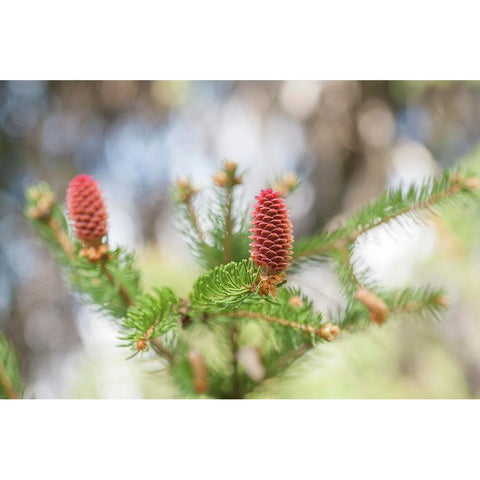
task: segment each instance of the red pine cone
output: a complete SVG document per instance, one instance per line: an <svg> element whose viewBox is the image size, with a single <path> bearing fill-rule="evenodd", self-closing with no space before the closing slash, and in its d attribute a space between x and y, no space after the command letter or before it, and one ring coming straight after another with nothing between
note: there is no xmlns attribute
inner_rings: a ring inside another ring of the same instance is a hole
<svg viewBox="0 0 480 480"><path fill-rule="evenodd" d="M90 175L81 174L73 178L68 187L66 199L68 215L73 224L75 233L78 239L90 244L100 244L102 238L107 232L107 217L106 207L97 181Z"/></svg>
<svg viewBox="0 0 480 480"><path fill-rule="evenodd" d="M254 197L258 200L252 215L252 220L250 252L252 259L257 266L261 266L270 274L277 274L285 270L290 265L293 239L292 227L285 201L278 192L269 188L261 191L259 196Z"/></svg>

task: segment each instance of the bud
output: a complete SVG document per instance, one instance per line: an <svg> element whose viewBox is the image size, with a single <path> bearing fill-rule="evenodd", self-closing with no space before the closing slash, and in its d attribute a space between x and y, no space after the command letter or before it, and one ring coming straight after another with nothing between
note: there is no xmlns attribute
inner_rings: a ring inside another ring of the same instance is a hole
<svg viewBox="0 0 480 480"><path fill-rule="evenodd" d="M194 390L198 393L204 393L208 391L209 387L208 372L206 364L201 354L193 350L188 353L188 358L191 368L193 372L194 382Z"/></svg>
<svg viewBox="0 0 480 480"><path fill-rule="evenodd" d="M303 302L301 297L297 295L290 297L289 301L288 302L290 305L296 308L303 306Z"/></svg>
<svg viewBox="0 0 480 480"><path fill-rule="evenodd" d="M318 333L319 336L324 339L330 342L332 341L339 335L340 331L340 327L337 325L335 325L330 322L326 323L326 324L319 328Z"/></svg>
<svg viewBox="0 0 480 480"><path fill-rule="evenodd" d="M277 291L277 287L281 285L286 282L286 273L282 272L277 275L271 274L273 275L260 275L257 285L258 285L258 295L269 295L275 298Z"/></svg>
<svg viewBox="0 0 480 480"><path fill-rule="evenodd" d="M138 351L145 351L147 347L147 342L145 338L139 338L135 343L135 349Z"/></svg>
<svg viewBox="0 0 480 480"><path fill-rule="evenodd" d="M355 295L356 299L365 305L369 311L371 320L378 324L383 324L386 320L388 316L388 307L384 301L372 292L364 287L357 288Z"/></svg>
<svg viewBox="0 0 480 480"><path fill-rule="evenodd" d="M465 187L470 190L473 190L471 191L478 189L480 185L480 179L476 178L467 178L464 183Z"/></svg>
<svg viewBox="0 0 480 480"><path fill-rule="evenodd" d="M297 187L298 183L298 177L294 172L289 172L284 175L280 180L278 180L274 187L274 190L277 190L282 197L286 197Z"/></svg>
<svg viewBox="0 0 480 480"><path fill-rule="evenodd" d="M445 307L448 307L449 305L449 300L447 296L443 294L442 294L436 297L435 301L439 306Z"/></svg>
<svg viewBox="0 0 480 480"><path fill-rule="evenodd" d="M228 172L235 172L238 166L236 162L232 161L227 161L225 164L225 171Z"/></svg>
<svg viewBox="0 0 480 480"><path fill-rule="evenodd" d="M109 251L108 245L102 244L98 245L93 245L84 247L80 250L79 255L86 258L90 261L94 263L98 262L107 256L108 259L108 249Z"/></svg>
<svg viewBox="0 0 480 480"><path fill-rule="evenodd" d="M30 205L25 213L29 218L46 220L50 218L55 202L54 196L48 185L42 183L38 185L28 188L26 195Z"/></svg>
<svg viewBox="0 0 480 480"><path fill-rule="evenodd" d="M97 181L91 176L82 174L75 177L71 181L67 190L67 205L68 215L73 225L74 232L77 238L84 242L88 246L97 246L101 244L102 239L107 233L107 217L106 207Z"/></svg>
<svg viewBox="0 0 480 480"><path fill-rule="evenodd" d="M229 179L227 173L226 173L222 171L217 173L212 176L212 180L214 184L221 187L225 187L229 185Z"/></svg>
<svg viewBox="0 0 480 480"><path fill-rule="evenodd" d="M292 246L293 241L292 226L286 206L285 201L281 198L279 193L270 188L261 191L260 195L256 196L257 202L252 213L252 221L250 251L251 257L256 266L261 267L267 274L272 275L278 274L287 269L291 262Z"/></svg>
<svg viewBox="0 0 480 480"><path fill-rule="evenodd" d="M175 183L177 188L176 195L178 202L182 203L189 202L193 196L198 193L198 189L194 188L189 179L177 179Z"/></svg>
<svg viewBox="0 0 480 480"><path fill-rule="evenodd" d="M236 174L238 166L236 162L230 161L226 161L222 170L212 176L212 180L215 185L222 187L227 187L231 188L237 185L242 183L242 176L237 176Z"/></svg>

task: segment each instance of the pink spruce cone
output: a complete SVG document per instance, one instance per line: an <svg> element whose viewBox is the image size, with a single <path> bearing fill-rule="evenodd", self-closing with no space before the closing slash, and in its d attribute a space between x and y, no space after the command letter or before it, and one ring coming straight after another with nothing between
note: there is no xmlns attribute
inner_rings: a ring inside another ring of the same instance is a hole
<svg viewBox="0 0 480 480"><path fill-rule="evenodd" d="M96 245L100 244L102 238L107 232L107 217L106 207L97 181L90 175L81 174L73 178L68 187L66 199L68 215L73 224L76 237L89 244Z"/></svg>
<svg viewBox="0 0 480 480"><path fill-rule="evenodd" d="M252 213L252 220L250 252L252 259L257 266L261 266L269 274L277 274L282 272L287 269L291 262L292 245L293 241L292 227L285 201L278 192L269 188L261 191L259 196L254 197L258 200Z"/></svg>

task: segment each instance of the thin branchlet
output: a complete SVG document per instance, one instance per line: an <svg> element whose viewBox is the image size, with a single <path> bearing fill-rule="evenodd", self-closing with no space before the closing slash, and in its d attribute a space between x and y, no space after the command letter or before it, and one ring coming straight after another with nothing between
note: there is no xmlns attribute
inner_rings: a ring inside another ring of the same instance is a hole
<svg viewBox="0 0 480 480"><path fill-rule="evenodd" d="M233 204L233 186L226 186L226 195L225 218L225 230L224 253L224 263L226 264L232 261L232 246L233 224L232 212Z"/></svg>
<svg viewBox="0 0 480 480"><path fill-rule="evenodd" d="M122 299L125 304L126 308L131 307L134 303L133 299L124 285L114 278L110 271L108 269L105 261L102 261L100 264L102 272L110 283L111 283L114 288L118 289L118 292Z"/></svg>
<svg viewBox="0 0 480 480"><path fill-rule="evenodd" d="M428 181L420 187L412 186L406 191L401 188L387 190L380 198L363 208L359 213L352 215L346 224L330 232L321 234L298 242L294 251L294 262L297 266L301 262L312 260L320 260L332 252L354 243L359 237L380 226L387 224L404 216L412 215L416 216L426 210L432 210L440 203L462 196L471 196L478 190L479 180L472 173L446 172L439 177Z"/></svg>

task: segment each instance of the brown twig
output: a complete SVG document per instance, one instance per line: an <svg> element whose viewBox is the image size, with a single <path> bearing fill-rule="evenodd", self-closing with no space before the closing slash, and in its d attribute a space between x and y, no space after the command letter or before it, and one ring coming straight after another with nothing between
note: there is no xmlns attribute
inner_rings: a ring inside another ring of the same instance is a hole
<svg viewBox="0 0 480 480"><path fill-rule="evenodd" d="M283 325L283 326L300 330L306 333L312 333L319 336L319 329L313 326L304 325L297 322L293 322L282 318L275 317L261 313L248 312L242 311L235 311L237 312L221 313L217 314L219 315L237 318L249 318L260 319L265 320L272 323Z"/></svg>

